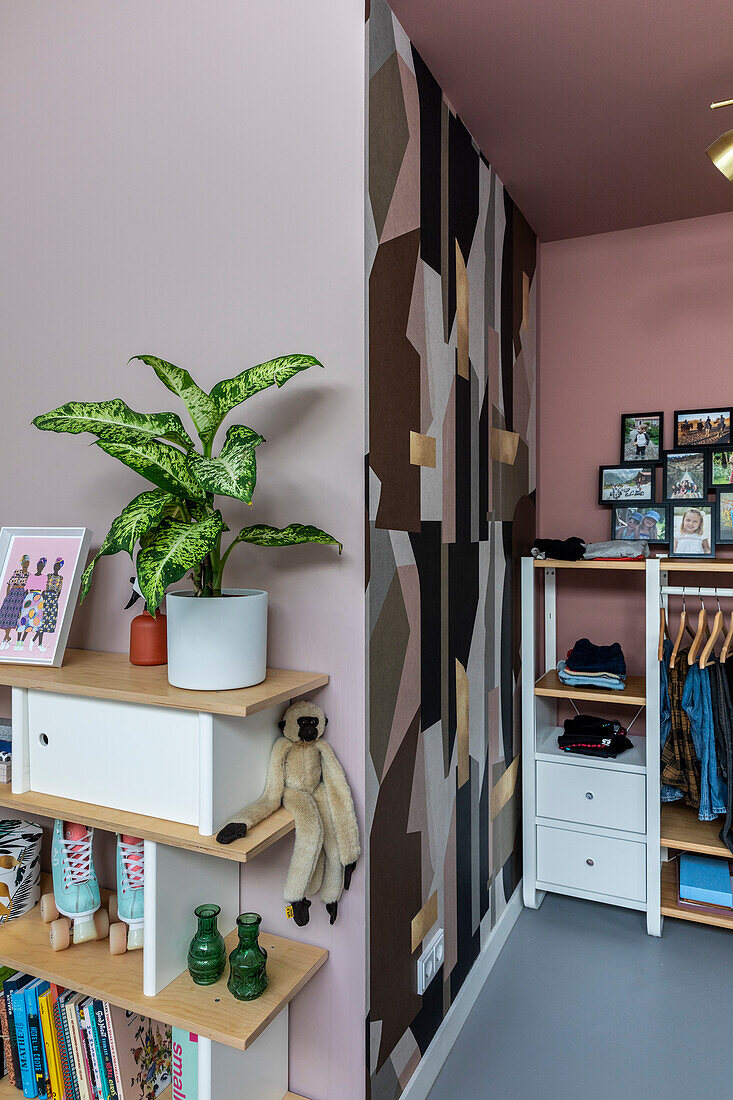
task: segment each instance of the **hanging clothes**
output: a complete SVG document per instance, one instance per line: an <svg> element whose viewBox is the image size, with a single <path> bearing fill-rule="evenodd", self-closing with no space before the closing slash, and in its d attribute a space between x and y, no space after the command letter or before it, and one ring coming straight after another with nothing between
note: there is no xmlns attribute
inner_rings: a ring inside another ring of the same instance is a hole
<svg viewBox="0 0 733 1100"><path fill-rule="evenodd" d="M670 703L670 731L662 752L661 763L661 782L677 789L682 793L686 803L696 809L700 807L700 764L692 739L689 719L682 705L682 701L686 676L688 648L679 651L675 666L669 670L668 690Z"/></svg>
<svg viewBox="0 0 733 1100"><path fill-rule="evenodd" d="M663 658L660 662L660 749L662 753L670 735L671 729L671 708L669 690L669 664L673 647L672 642L665 637L663 644ZM683 791L667 783L661 782L661 802L671 802L684 798Z"/></svg>
<svg viewBox="0 0 733 1100"><path fill-rule="evenodd" d="M733 854L733 784L730 780L733 770L733 703L729 686L728 671L716 661L709 669L713 701L713 708L716 737L716 744L719 736L723 743L723 752L718 753L719 772L727 779L727 803L725 820L720 832L720 839Z"/></svg>
<svg viewBox="0 0 733 1100"><path fill-rule="evenodd" d="M710 682L707 669L701 670L695 661L687 670L682 698L682 706L688 716L693 744L700 764L700 801L698 817L702 821L713 820L727 809L727 786L718 773Z"/></svg>

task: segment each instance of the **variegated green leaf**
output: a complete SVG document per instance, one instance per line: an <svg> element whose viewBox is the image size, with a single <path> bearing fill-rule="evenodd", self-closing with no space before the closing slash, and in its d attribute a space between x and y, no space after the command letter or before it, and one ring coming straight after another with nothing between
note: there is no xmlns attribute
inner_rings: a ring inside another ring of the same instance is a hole
<svg viewBox="0 0 733 1100"><path fill-rule="evenodd" d="M157 357L148 355L140 355L132 357L152 367L157 375L167 388L181 398L190 414L202 442L207 443L212 440L222 419L212 398L196 384L188 371Z"/></svg>
<svg viewBox="0 0 733 1100"><path fill-rule="evenodd" d="M235 542L246 542L267 547L283 547L306 543L320 543L337 545L341 554L343 545L331 535L315 526L293 523L284 528L280 529L267 525L259 524L243 528L236 538Z"/></svg>
<svg viewBox="0 0 733 1100"><path fill-rule="evenodd" d="M190 467L202 488L208 492L233 497L250 504L256 481L256 464L255 449L265 439L252 429L242 425L232 425L227 432L224 445L218 458L208 459L193 453L189 458Z"/></svg>
<svg viewBox="0 0 733 1100"><path fill-rule="evenodd" d="M212 388L210 396L215 403L220 422L235 407L255 394L275 384L279 387L296 374L312 366L324 366L312 355L294 354L275 359L249 368L233 378L221 381Z"/></svg>
<svg viewBox="0 0 733 1100"><path fill-rule="evenodd" d="M131 557L137 541L158 524L174 498L168 493L160 489L154 489L140 494L122 510L121 514L115 518L98 552L85 570L82 578L81 599L83 600L89 590L95 564L100 557L126 551Z"/></svg>
<svg viewBox="0 0 733 1100"><path fill-rule="evenodd" d="M187 571L195 568L217 545L223 526L221 514L217 511L201 523L190 524L164 519L158 528L143 537L137 559L137 579L149 611L155 613L168 587L183 577Z"/></svg>
<svg viewBox="0 0 733 1100"><path fill-rule="evenodd" d="M206 496L190 470L185 456L175 448L127 428L110 428L101 433L96 445L134 470L154 484L178 497L202 500Z"/></svg>
<svg viewBox="0 0 733 1100"><path fill-rule="evenodd" d="M159 438L178 444L188 450L193 449L194 445L179 416L173 413L141 413L131 409L122 399L113 399L102 402L81 402L71 401L49 412L35 417L32 424L41 430L73 434L88 432L98 435L111 427L124 427L131 428L150 438Z"/></svg>

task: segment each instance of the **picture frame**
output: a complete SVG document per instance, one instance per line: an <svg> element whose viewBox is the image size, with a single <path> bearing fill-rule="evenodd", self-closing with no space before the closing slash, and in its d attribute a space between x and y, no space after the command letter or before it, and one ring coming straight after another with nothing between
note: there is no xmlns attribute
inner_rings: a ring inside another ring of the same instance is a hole
<svg viewBox="0 0 733 1100"><path fill-rule="evenodd" d="M669 540L669 513L667 504L653 504L649 505L613 504L611 512L611 540L636 541L645 540L651 543L667 544ZM634 521L634 513L642 519Z"/></svg>
<svg viewBox="0 0 733 1100"><path fill-rule="evenodd" d="M620 465L635 465L641 462L649 461L660 462L664 449L664 413L660 412L639 414L631 413L621 415L621 432ZM641 446L637 442L637 434L641 431L649 440Z"/></svg>
<svg viewBox="0 0 733 1100"><path fill-rule="evenodd" d="M662 500L667 503L690 501L706 501L708 493L708 452L701 448L677 448L664 453L662 464Z"/></svg>
<svg viewBox="0 0 733 1100"><path fill-rule="evenodd" d="M733 484L723 488L718 488L716 492L716 542L724 545L733 543Z"/></svg>
<svg viewBox="0 0 733 1100"><path fill-rule="evenodd" d="M708 487L712 490L717 490L718 487L733 486L733 447L718 447L712 446L709 451Z"/></svg>
<svg viewBox="0 0 733 1100"><path fill-rule="evenodd" d="M706 409L696 408L674 411L674 449L678 450L687 447L696 449L714 445L722 447L731 445L731 419L733 407L724 405Z"/></svg>
<svg viewBox="0 0 733 1100"><path fill-rule="evenodd" d="M61 667L91 541L91 531L83 527L3 527L0 531L0 662L55 667Z"/></svg>
<svg viewBox="0 0 733 1100"><path fill-rule="evenodd" d="M605 465L599 467L598 502L602 505L609 505L617 503L652 503L655 499L655 475L656 463L651 462L629 465Z"/></svg>
<svg viewBox="0 0 733 1100"><path fill-rule="evenodd" d="M669 531L670 535L669 558L706 559L715 558L715 521L714 517L717 512L717 505L707 501L688 501L669 504ZM696 512L701 516L700 524L693 529L694 522L684 521L687 514ZM704 548L706 542L708 547L707 552Z"/></svg>

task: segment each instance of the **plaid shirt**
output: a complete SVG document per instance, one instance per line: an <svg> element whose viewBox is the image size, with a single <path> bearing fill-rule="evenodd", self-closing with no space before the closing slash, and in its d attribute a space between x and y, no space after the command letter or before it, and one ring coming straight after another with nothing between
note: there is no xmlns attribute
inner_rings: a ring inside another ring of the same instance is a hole
<svg viewBox="0 0 733 1100"><path fill-rule="evenodd" d="M683 791L685 803L697 809L700 805L700 765L692 739L689 719L681 704L688 664L687 657L689 649L679 650L674 668L669 669L669 692L671 712L671 730L661 756L661 781Z"/></svg>

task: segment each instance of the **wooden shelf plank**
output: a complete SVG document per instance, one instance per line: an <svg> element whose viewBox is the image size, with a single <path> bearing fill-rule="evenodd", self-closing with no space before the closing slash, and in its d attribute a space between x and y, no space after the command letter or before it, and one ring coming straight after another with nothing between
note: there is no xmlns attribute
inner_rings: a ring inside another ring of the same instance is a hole
<svg viewBox="0 0 733 1100"><path fill-rule="evenodd" d="M320 968L329 956L327 950L263 932L259 939L267 951L268 988L260 998L251 1002L239 1002L227 991L228 970L214 986L197 987L186 970L154 998L144 997L142 990L142 950L112 957L107 940L73 945L67 951L53 952L50 947L48 926L40 920L40 906L36 906L29 914L0 926L0 962L90 996L101 998L126 1009L181 1028L241 1050L247 1049ZM226 939L227 953L232 951L238 937L234 930ZM44 889L50 888L50 878L44 875Z"/></svg>
<svg viewBox="0 0 733 1100"><path fill-rule="evenodd" d="M305 694L327 684L329 680L328 674L277 669L268 669L266 679L260 684L249 688L226 691L190 691L170 686L167 677L167 666L142 667L132 665L125 654L68 649L61 669L8 663L0 663L0 685L44 690L64 694L121 701L243 717Z"/></svg>
<svg viewBox="0 0 733 1100"><path fill-rule="evenodd" d="M723 858L732 859L733 855L719 838L721 820L706 822L700 821L695 810L679 802L662 804L661 813L661 846L676 850L690 851Z"/></svg>
<svg viewBox="0 0 733 1100"><path fill-rule="evenodd" d="M676 861L662 863L661 882L661 911L662 915L684 920L710 925L726 929L733 930L733 915L704 912L680 908L678 904L678 886Z"/></svg>
<svg viewBox="0 0 733 1100"><path fill-rule="evenodd" d="M645 676L628 676L624 690L619 690L567 685L561 681L556 670L550 670L535 683L534 693L538 696L579 699L590 701L634 705L646 705L645 683Z"/></svg>
<svg viewBox="0 0 733 1100"><path fill-rule="evenodd" d="M534 559L534 568L635 571L644 571L646 567L646 561L583 560L570 562L554 559ZM694 560L661 558L660 563L660 569L672 572L701 572L705 573L724 572L733 572L733 558L720 558L698 561Z"/></svg>
<svg viewBox="0 0 733 1100"><path fill-rule="evenodd" d="M292 1092L288 1092L282 1100L308 1100L299 1094L296 1094Z"/></svg>
<svg viewBox="0 0 733 1100"><path fill-rule="evenodd" d="M695 561L680 559L662 559L660 564L662 569L672 572L700 572L704 573L733 572L733 559L718 559L713 560Z"/></svg>
<svg viewBox="0 0 733 1100"><path fill-rule="evenodd" d="M600 570L645 571L645 561L593 560L567 561L554 559L534 559L534 568L571 569Z"/></svg>
<svg viewBox="0 0 733 1100"><path fill-rule="evenodd" d="M0 1100L16 1100L23 1097L23 1092L17 1089L10 1084L9 1077L5 1076L0 1081ZM172 1100L172 1086L169 1087L159 1095L158 1100Z"/></svg>
<svg viewBox="0 0 733 1100"><path fill-rule="evenodd" d="M33 792L13 794L9 783L0 785L0 805L20 814L27 814L77 822L107 831L137 836L160 843L242 863L250 861L294 829L294 821L290 813L282 807L249 831L246 837L229 845L218 844L214 836L201 836L197 827L96 805Z"/></svg>

